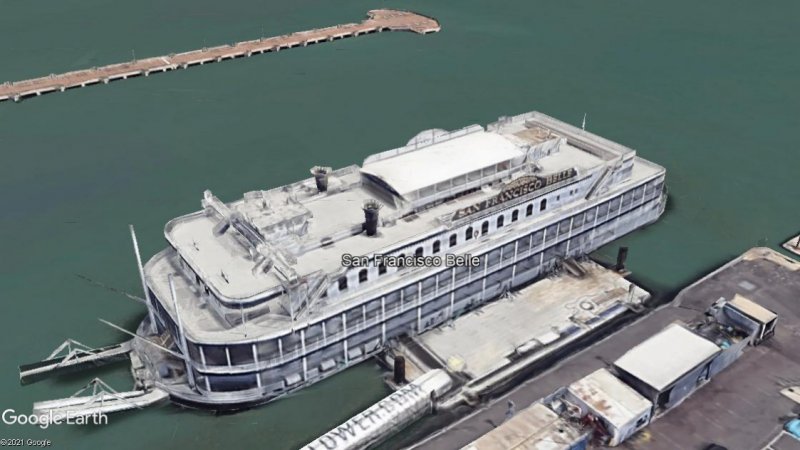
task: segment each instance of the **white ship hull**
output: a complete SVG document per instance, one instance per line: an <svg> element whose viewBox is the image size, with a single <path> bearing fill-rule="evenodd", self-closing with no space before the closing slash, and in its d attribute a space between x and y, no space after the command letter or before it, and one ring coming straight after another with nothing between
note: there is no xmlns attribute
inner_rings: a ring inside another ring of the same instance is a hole
<svg viewBox="0 0 800 450"><path fill-rule="evenodd" d="M216 409L239 409L266 402L333 375L378 353L400 336L420 334L549 272L559 259L587 254L619 237L652 222L663 213L666 200L663 168L621 151L620 156L610 155L608 169L560 171L545 182L530 188L511 183L500 194L456 210L443 224L385 251L386 255L472 255L480 264L470 267L425 266L401 269L374 267L342 269L340 279L322 287L326 290L316 307L286 318L268 314L260 319L248 319L245 309L259 310L257 302L242 303L240 324L228 325L223 321L208 322L227 307L224 301L208 302L217 295L209 291L202 275L183 250L174 246L154 256L147 265L151 300L159 334L172 341L173 348L184 355L184 361L170 361L151 346L136 346L158 379L157 384L177 401L194 406ZM197 292L198 298L179 307L183 320L177 320L178 300L166 298L162 274L174 274L180 293ZM190 309L199 302L210 305L213 312ZM139 328L142 335L149 334L149 319ZM296 304L313 304L311 297ZM185 332L187 322L196 329ZM236 308L227 314L236 317ZM373 259L376 252L365 255Z"/></svg>

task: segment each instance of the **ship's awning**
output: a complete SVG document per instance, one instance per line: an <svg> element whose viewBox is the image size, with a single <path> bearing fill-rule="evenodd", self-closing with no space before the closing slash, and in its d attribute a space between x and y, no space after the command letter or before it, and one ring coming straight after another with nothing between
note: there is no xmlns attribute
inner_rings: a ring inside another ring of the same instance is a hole
<svg viewBox="0 0 800 450"><path fill-rule="evenodd" d="M524 156L524 151L508 139L496 133L479 131L428 146L416 151L412 151L388 158L363 164L362 173L376 177L386 183L399 195L403 196L466 174L507 161Z"/></svg>

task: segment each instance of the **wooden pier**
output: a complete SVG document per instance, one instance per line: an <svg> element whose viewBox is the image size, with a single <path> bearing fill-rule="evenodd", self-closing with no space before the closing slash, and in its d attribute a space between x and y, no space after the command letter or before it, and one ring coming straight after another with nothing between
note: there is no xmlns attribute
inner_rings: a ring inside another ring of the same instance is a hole
<svg viewBox="0 0 800 450"><path fill-rule="evenodd" d="M10 100L18 102L24 99L52 92L61 92L70 89L121 80L216 62L311 45L341 39L386 31L411 31L422 35L440 31L440 25L436 20L411 12L383 9L368 11L368 18L360 23L346 24L249 41L180 53L142 59L100 67L58 74L16 82L6 82L0 85L0 102Z"/></svg>

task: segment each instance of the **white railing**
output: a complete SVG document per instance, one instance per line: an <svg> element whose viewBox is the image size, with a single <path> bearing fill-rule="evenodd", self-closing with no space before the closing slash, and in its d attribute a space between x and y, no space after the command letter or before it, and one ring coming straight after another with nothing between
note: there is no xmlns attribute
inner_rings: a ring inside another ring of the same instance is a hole
<svg viewBox="0 0 800 450"><path fill-rule="evenodd" d="M578 226L572 226L567 234L558 233L554 240L544 239L537 245L532 245L526 249L517 249L516 258L502 259L487 268L479 267L484 272L476 276L470 273L466 276L448 285L444 293L437 287L431 292L400 303L393 311L386 310L386 315L378 314L374 322L359 320L344 330L336 332L305 346L305 354L300 344L291 351L285 351L283 355L259 361L260 362L233 366L209 366L193 361L194 367L208 373L230 373L233 368L235 372L251 372L276 367L294 359L341 341L348 337L397 317L405 313L411 308L419 308L436 298L460 288L531 256L572 238L575 234L586 231L587 227L596 228L652 201L661 196L663 192L653 190L637 201L631 200L627 205L616 208L616 212L609 209L603 218L597 217L597 210L593 220L584 222ZM348 301L360 306L367 301L376 299L373 293L366 293ZM501 241L498 245L478 256L483 257L489 252L521 237L514 237L513 239ZM598 209L598 205L583 211L584 213L591 209Z"/></svg>
<svg viewBox="0 0 800 450"><path fill-rule="evenodd" d="M447 189L435 192L424 197L419 197L409 201L412 208L417 208L434 202L438 200L455 196L458 193L481 187L486 184L511 176L514 172L518 171L520 166L517 165L505 170L498 171L490 175L482 176L478 180L467 181L463 184L451 187Z"/></svg>
<svg viewBox="0 0 800 450"><path fill-rule="evenodd" d="M483 210L478 213L455 220L452 220L454 213L444 214L438 217L438 220L450 228L459 226L468 222L473 221L480 217L489 216L502 209L506 209L523 204L541 196L559 189L567 185L582 180L577 180L581 174L576 174L576 176L556 183L537 191L532 195L508 201ZM475 202L478 203L486 199Z"/></svg>

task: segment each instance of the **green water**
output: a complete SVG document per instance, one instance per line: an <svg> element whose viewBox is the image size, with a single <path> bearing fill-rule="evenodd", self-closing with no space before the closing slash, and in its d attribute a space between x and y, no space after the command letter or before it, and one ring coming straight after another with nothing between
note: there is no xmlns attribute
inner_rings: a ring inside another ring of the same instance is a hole
<svg viewBox="0 0 800 450"><path fill-rule="evenodd" d="M656 289L674 289L753 245L775 246L798 230L795 200L798 164L797 132L800 106L799 2L726 0L502 1L451 0L435 2L188 0L122 2L106 0L0 0L0 82L128 60L133 50L142 57L359 20L369 8L397 6L440 18L443 32L427 36L385 33L41 97L17 104L0 103L0 269L0 315L4 332L0 341L0 408L28 412L33 401L69 396L97 373L120 391L131 387L126 365L19 387L17 365L42 358L67 336L92 346L121 341L125 336L97 322L99 316L132 329L145 313L139 304L78 278L78 274L132 293L140 291L126 225L134 223L147 258L164 246L163 224L172 217L198 209L204 188L228 201L249 190L274 187L306 176L315 163L337 167L360 162L366 155L400 145L423 128L456 128L534 109L577 125L587 112L587 129L632 147L667 168L671 206L661 221L618 242L631 246L629 267ZM219 416L167 406L112 416L109 426L36 428L2 425L2 438L25 437L50 438L58 449L211 448L291 449L308 441L388 393L369 362L267 407L235 415ZM615 246L599 252L612 257Z"/></svg>

